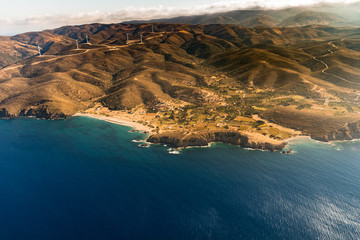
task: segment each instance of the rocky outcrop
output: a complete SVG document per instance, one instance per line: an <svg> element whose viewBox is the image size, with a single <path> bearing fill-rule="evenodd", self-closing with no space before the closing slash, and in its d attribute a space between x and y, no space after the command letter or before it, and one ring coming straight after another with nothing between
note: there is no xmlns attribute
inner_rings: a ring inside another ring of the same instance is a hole
<svg viewBox="0 0 360 240"><path fill-rule="evenodd" d="M43 119L62 119L70 117L70 116L67 115L62 113L54 113L50 111L45 107L41 107L35 109L31 108L27 110L25 109L23 109L20 113L16 114L9 113L6 108L4 108L0 109L0 119L6 119L20 117L33 117Z"/></svg>
<svg viewBox="0 0 360 240"><path fill-rule="evenodd" d="M360 121L358 122L356 122L347 124L347 127L352 138L355 139L360 139Z"/></svg>
<svg viewBox="0 0 360 240"><path fill-rule="evenodd" d="M1 110L0 108L0 118L10 118L15 117L13 115L8 112L6 108L2 108Z"/></svg>
<svg viewBox="0 0 360 240"><path fill-rule="evenodd" d="M335 131L332 131L322 136L311 136L313 139L326 142L333 141L352 140L356 139L360 139L360 121L356 122L348 123L345 126L340 128Z"/></svg>
<svg viewBox="0 0 360 240"><path fill-rule="evenodd" d="M63 113L54 113L48 110L49 109L45 107L41 107L39 108L34 108L36 109L30 108L29 110L25 110L25 109L20 112L19 116L28 117L34 117L44 119L63 119L71 116L68 116Z"/></svg>
<svg viewBox="0 0 360 240"><path fill-rule="evenodd" d="M215 132L203 132L190 134L178 133L166 133L153 135L149 137L148 141L152 143L156 143L167 144L177 148L180 147L203 146L206 146L210 143L215 142L219 142L232 144L241 146L247 148L276 151L282 150L286 144L282 142L274 141L268 141L252 140L250 136L238 132L224 131L217 131Z"/></svg>

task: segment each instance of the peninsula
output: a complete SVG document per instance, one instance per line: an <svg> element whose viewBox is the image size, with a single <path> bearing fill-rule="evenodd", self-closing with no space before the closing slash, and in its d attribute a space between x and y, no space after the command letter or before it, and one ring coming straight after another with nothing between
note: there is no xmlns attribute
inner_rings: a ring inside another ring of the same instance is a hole
<svg viewBox="0 0 360 240"><path fill-rule="evenodd" d="M120 124L129 125L148 133L150 142L169 144L177 147L204 146L211 142L222 142L240 145L245 147L275 151L283 148L289 139L299 136L308 136L321 141L360 139L360 39L357 33L359 28L332 27L317 25L293 27L259 27L249 28L224 24L197 25L154 23L128 23L124 24L93 24L77 26L65 26L57 29L21 34L11 37L0 37L0 50L2 58L0 62L0 118L31 117L54 119L85 115Z"/></svg>

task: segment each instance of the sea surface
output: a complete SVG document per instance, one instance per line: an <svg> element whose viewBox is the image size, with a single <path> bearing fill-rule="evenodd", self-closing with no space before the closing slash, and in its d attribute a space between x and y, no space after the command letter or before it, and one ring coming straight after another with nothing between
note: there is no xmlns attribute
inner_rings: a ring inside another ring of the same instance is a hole
<svg viewBox="0 0 360 240"><path fill-rule="evenodd" d="M180 154L169 154L167 147L156 145L144 149L131 140L144 139L145 135L138 133L129 133L130 128L84 117L53 121L30 119L0 120L0 240L15 239L87 239L235 239L359 239L360 233L360 142L350 142L326 144L308 140L293 142L290 147L295 150L295 154L289 155L243 149L239 147L222 144L216 144L209 148L184 149Z"/></svg>

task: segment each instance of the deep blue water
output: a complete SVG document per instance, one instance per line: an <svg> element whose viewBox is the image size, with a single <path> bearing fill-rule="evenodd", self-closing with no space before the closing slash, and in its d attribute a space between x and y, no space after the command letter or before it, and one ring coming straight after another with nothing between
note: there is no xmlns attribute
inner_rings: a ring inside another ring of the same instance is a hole
<svg viewBox="0 0 360 240"><path fill-rule="evenodd" d="M184 150L180 155L170 155L165 147L153 145L149 148L142 148L130 140L145 138L140 133L128 133L129 128L88 118L79 117L63 121L49 121L30 119L0 120L0 239L210 239L358 239L360 235L360 142L340 143L329 145L302 140L291 147L297 151L294 155L247 150L234 146L219 144L210 148L197 148Z"/></svg>

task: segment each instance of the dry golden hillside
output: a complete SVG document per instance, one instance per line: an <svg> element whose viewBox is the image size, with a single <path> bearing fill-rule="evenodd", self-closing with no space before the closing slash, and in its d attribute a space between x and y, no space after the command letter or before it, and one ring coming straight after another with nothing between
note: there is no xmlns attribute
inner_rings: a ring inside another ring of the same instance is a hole
<svg viewBox="0 0 360 240"><path fill-rule="evenodd" d="M311 26L294 28L268 27L246 28L233 25L208 25L154 24L154 32L151 32L151 24L93 24L78 26L68 26L53 30L41 32L21 34L10 38L4 37L0 39L0 53L2 57L0 63L0 117L33 116L47 118L60 118L70 116L78 112L100 106L114 111L131 110L140 107L149 112L169 111L169 120L191 123L194 119L206 122L214 121L216 126L242 126L234 119L258 114L274 122L283 123L284 116L276 113L280 107L287 107L281 110L286 116L310 116L315 112L327 112L328 121L336 121L336 126L342 127L350 122L359 119L360 61L360 41L358 37L359 28L337 28L321 26ZM216 121L216 114L225 116L226 124ZM42 49L42 57L37 54L38 44ZM301 131L314 131L307 127L302 126ZM249 127L260 128L248 121ZM76 49L76 39L79 43L79 49ZM325 130L317 136L330 132ZM172 109L182 109L174 113ZM89 36L89 44L85 39ZM262 133L271 135L269 131ZM143 42L139 41L142 34ZM190 111L184 109L198 109Z"/></svg>

